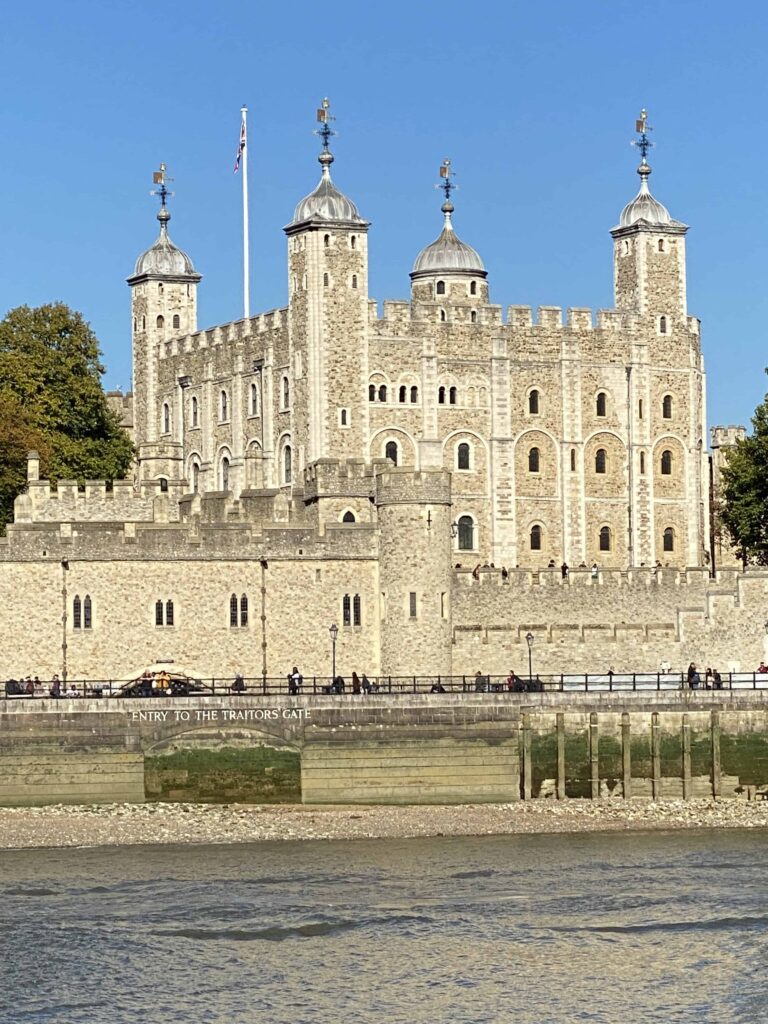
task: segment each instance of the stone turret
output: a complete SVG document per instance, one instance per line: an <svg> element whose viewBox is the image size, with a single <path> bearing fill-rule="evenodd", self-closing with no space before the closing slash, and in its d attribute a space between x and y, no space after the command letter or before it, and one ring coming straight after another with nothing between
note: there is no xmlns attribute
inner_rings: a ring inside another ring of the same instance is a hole
<svg viewBox="0 0 768 1024"><path fill-rule="evenodd" d="M154 244L138 257L133 273L127 280L131 290L132 320L134 428L138 455L139 475L141 479L166 479L181 476L182 445L181 440L181 392L176 401L159 403L157 391L159 348L169 338L195 333L197 326L196 288L201 278L190 258L172 242L168 233L168 223L171 216L166 204L169 195L165 182L165 165L154 175L162 205L157 215L161 231Z"/></svg>
<svg viewBox="0 0 768 1024"><path fill-rule="evenodd" d="M636 144L643 155L637 171L641 182L639 192L623 209L617 226L610 231L614 241L614 288L616 309L653 317L659 335L673 334L675 328L687 330L686 266L685 245L686 225L672 218L665 206L650 193L648 182L651 172L646 156L651 144L647 135L647 113L643 110L636 126L641 136Z"/></svg>
<svg viewBox="0 0 768 1024"><path fill-rule="evenodd" d="M451 475L443 470L415 471L392 469L377 475L375 496L380 528L380 564L381 674L386 675L449 675L451 671Z"/></svg>

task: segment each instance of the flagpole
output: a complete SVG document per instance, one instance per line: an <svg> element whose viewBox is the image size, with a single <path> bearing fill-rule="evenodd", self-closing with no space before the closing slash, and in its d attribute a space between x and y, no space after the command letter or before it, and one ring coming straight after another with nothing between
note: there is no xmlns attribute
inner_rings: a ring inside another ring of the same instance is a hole
<svg viewBox="0 0 768 1024"><path fill-rule="evenodd" d="M245 104L241 109L242 119L242 188L243 210L243 291L244 319L248 319L250 315L249 290L249 227L248 204L248 156L247 133L247 108Z"/></svg>

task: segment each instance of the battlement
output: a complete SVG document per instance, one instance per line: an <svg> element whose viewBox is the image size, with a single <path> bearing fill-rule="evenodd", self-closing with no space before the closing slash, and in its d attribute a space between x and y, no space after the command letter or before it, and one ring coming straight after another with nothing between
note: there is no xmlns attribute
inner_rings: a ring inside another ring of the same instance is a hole
<svg viewBox="0 0 768 1024"><path fill-rule="evenodd" d="M711 445L712 449L723 447L731 447L735 446L737 442L746 438L747 432L746 428L741 425L718 425L712 427L710 431Z"/></svg>
<svg viewBox="0 0 768 1024"><path fill-rule="evenodd" d="M79 559L90 562L209 560L239 561L265 558L297 561L325 559L374 559L378 553L378 530L375 524L358 524L353 531L341 525L327 526L324 531L308 524L254 523L241 520L222 522L205 522L198 516L184 522L113 522L99 521L20 523L9 527L6 537L0 539L0 561L46 561L54 564L65 558L70 564Z"/></svg>
<svg viewBox="0 0 768 1024"><path fill-rule="evenodd" d="M307 466L304 472L305 497L307 501L333 497L352 497L371 498L374 491L374 476L390 465L389 460L383 459L369 461L361 459L338 460L334 459L320 459Z"/></svg>
<svg viewBox="0 0 768 1024"><path fill-rule="evenodd" d="M377 506L400 504L434 504L451 505L451 475L442 469L428 470L414 470L403 468L388 468L376 476L376 484L375 501Z"/></svg>
<svg viewBox="0 0 768 1024"><path fill-rule="evenodd" d="M281 330L287 323L288 310L284 306L246 319L242 319L186 335L170 339L160 345L160 359L171 358L182 354L189 354L221 346L235 345L247 338L255 335Z"/></svg>

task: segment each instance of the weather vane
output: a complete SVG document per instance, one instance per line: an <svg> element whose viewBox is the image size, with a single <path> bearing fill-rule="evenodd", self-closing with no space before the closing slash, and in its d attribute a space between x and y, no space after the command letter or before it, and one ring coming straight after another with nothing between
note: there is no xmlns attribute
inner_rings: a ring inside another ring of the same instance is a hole
<svg viewBox="0 0 768 1024"><path fill-rule="evenodd" d="M450 196L452 191L458 187L451 180L455 173L451 169L451 163L450 159L445 159L439 169L439 173L442 180L435 187L443 191L445 195L445 199L446 203L450 203Z"/></svg>
<svg viewBox="0 0 768 1024"><path fill-rule="evenodd" d="M648 113L644 107L641 111L640 116L636 121L636 131L640 137L637 140L633 140L631 144L640 150L643 165L647 163L647 154L649 150L654 145L650 140L647 133L653 130L651 126L647 123Z"/></svg>
<svg viewBox="0 0 768 1024"><path fill-rule="evenodd" d="M321 107L317 109L317 122L322 126L313 132L322 139L323 147L324 152L328 152L330 138L338 134L331 129L330 122L335 120L334 116L330 114L330 102L327 97L323 99Z"/></svg>
<svg viewBox="0 0 768 1024"><path fill-rule="evenodd" d="M161 163L158 170L153 173L153 184L160 187L151 190L150 195L160 197L161 209L166 207L168 198L175 194L168 190L166 183L174 180L166 175L167 168L165 164Z"/></svg>

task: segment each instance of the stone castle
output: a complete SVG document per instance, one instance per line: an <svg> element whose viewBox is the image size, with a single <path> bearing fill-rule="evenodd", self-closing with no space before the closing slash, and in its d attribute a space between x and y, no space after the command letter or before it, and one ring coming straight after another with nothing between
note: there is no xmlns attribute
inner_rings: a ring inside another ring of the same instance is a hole
<svg viewBox="0 0 768 1024"><path fill-rule="evenodd" d="M639 123L640 186L613 228L614 309L598 311L494 305L483 260L454 230L451 164L441 166L443 230L413 262L410 300L383 302L383 315L368 294L368 223L332 180L329 120L322 122L321 179L287 224L288 306L201 332L197 326L197 289L202 276L169 236L165 185L160 185L159 238L138 260L131 276L133 396L112 396L132 426L137 454L134 479L113 484L61 482L53 490L30 455L27 491L17 499L14 523L0 542L0 579L15 601L4 603L0 675L63 672L74 678L127 678L148 663L169 658L204 676L282 676L295 663L309 676L331 674L329 624L339 624L338 669L394 676L524 671L527 632L534 632L538 671L655 670L659 662L713 661L721 667L753 668L763 656L766 578L739 572L710 535L711 458L706 449L705 379L698 320L686 310L686 230L650 192L645 114ZM739 428L716 428L715 460Z"/></svg>

